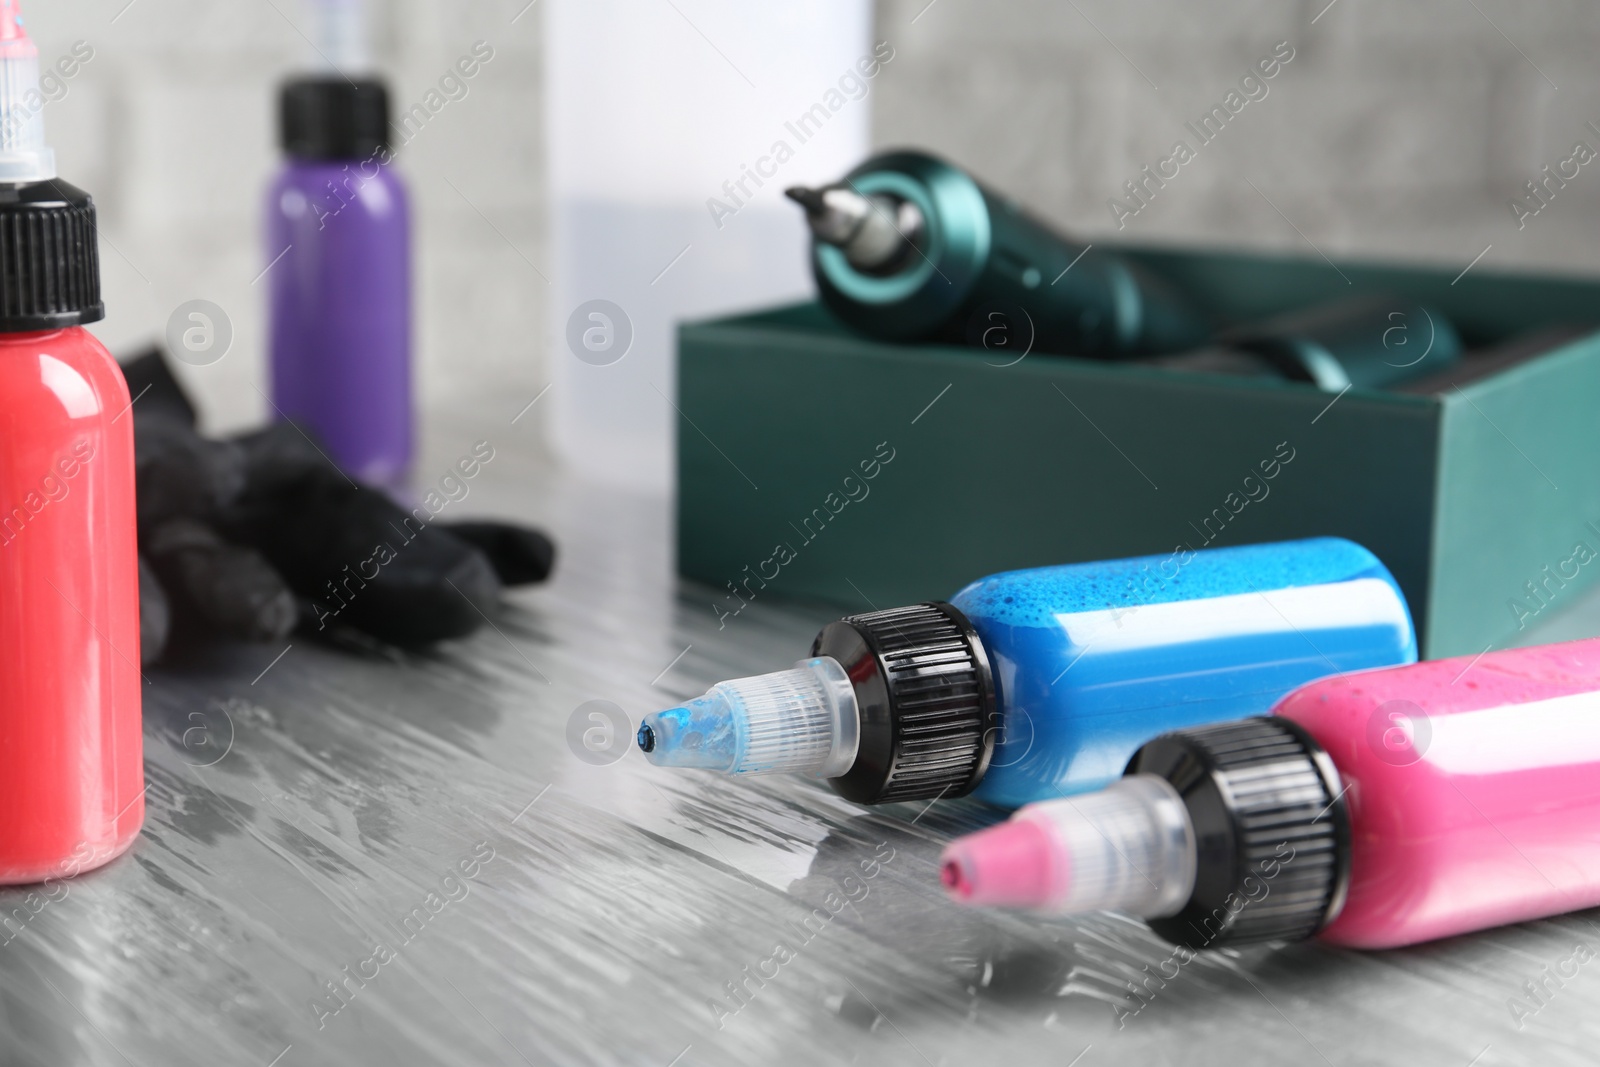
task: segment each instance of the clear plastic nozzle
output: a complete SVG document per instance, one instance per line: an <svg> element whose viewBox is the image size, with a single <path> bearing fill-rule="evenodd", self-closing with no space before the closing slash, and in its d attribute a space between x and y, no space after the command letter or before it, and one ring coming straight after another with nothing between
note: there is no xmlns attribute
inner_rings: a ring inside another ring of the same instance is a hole
<svg viewBox="0 0 1600 1067"><path fill-rule="evenodd" d="M646 715L636 736L640 748L655 766L708 769L737 774L804 773L824 778L840 776L855 763L859 739L859 717L853 688L843 668L830 657L803 660L790 670L720 682L703 696L676 707Z"/></svg>
<svg viewBox="0 0 1600 1067"><path fill-rule="evenodd" d="M1185 805L1173 785L1161 776L1139 774L1121 779L1100 792L1030 805L1018 811L1009 821L954 841L943 854L941 877L948 892L961 903L1020 907L1060 914L1112 910L1147 919L1177 914L1193 894L1197 864L1195 834Z"/></svg>
<svg viewBox="0 0 1600 1067"><path fill-rule="evenodd" d="M318 64L344 75L364 74L369 68L371 61L365 0L311 0L312 27L310 36Z"/></svg>
<svg viewBox="0 0 1600 1067"><path fill-rule="evenodd" d="M40 91L38 49L26 33L18 0L0 0L0 183L21 183L46 180L57 176L53 150L45 144L42 112L45 100Z"/></svg>

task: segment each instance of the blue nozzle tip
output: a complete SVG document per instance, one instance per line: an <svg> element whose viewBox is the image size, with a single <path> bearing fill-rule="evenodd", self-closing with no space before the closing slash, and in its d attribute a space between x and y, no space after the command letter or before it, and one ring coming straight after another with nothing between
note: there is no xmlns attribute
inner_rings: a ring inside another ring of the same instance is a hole
<svg viewBox="0 0 1600 1067"><path fill-rule="evenodd" d="M638 746L655 766L710 769L730 771L736 766L738 755L737 728L732 717L732 711L718 696L710 695L644 716L636 736Z"/></svg>

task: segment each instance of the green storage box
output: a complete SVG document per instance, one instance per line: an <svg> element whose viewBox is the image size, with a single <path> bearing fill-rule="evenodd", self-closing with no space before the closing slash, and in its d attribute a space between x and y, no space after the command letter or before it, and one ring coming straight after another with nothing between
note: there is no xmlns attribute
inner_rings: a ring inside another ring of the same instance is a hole
<svg viewBox="0 0 1600 1067"><path fill-rule="evenodd" d="M939 345L886 345L850 333L811 304L684 326L679 329L678 557L681 574L713 586L706 608L728 626L751 600L783 596L820 598L857 610L949 596L972 578L1013 568L1319 535L1342 535L1368 546L1389 566L1410 600L1425 656L1474 655L1562 609L1600 576L1600 332L1585 332L1435 395L1352 390L1338 397L1298 383L1207 376L1036 354L1011 365L996 352ZM1370 292L1396 292L1442 310L1479 353L1541 326L1600 321L1600 280L1357 264L1209 252L1134 250L1128 252L1198 295L1227 321L1250 321L1313 303Z"/></svg>

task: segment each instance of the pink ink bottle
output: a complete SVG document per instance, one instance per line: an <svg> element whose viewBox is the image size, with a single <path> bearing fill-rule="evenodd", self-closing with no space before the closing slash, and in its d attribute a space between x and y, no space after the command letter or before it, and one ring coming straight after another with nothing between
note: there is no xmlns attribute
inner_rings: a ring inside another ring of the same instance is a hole
<svg viewBox="0 0 1600 1067"><path fill-rule="evenodd" d="M1122 780L1098 793L1029 805L1000 825L957 840L946 849L941 877L952 896L966 904L1026 907L1059 914L1108 909L1144 917L1159 935L1189 949L1316 936L1332 944L1367 949L1391 948L1600 905L1600 638L1340 675L1309 683L1281 699L1270 716L1167 733L1140 748Z"/></svg>

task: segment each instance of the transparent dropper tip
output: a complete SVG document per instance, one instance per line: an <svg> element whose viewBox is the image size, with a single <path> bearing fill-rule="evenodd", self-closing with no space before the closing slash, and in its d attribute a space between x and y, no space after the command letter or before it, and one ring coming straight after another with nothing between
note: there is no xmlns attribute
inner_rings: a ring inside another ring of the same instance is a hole
<svg viewBox="0 0 1600 1067"><path fill-rule="evenodd" d="M653 765L732 772L738 761L738 729L735 723L735 710L714 689L702 697L647 715L641 723L635 740Z"/></svg>
<svg viewBox="0 0 1600 1067"><path fill-rule="evenodd" d="M365 74L371 66L366 6L365 0L311 0L312 25L311 40L316 63L342 76Z"/></svg>
<svg viewBox="0 0 1600 1067"><path fill-rule="evenodd" d="M1149 919L1178 913L1194 891L1197 859L1195 836L1185 803L1170 782L1159 776L1143 774L1125 777L1100 792L1028 805L1007 822L955 840L945 851L941 861L941 882L955 901L976 906L1018 907L1058 914L1111 910Z"/></svg>
<svg viewBox="0 0 1600 1067"><path fill-rule="evenodd" d="M40 92L38 49L27 33L17 0L0 0L0 183L23 183L48 180L57 176L54 152L45 143L42 111L44 98Z"/></svg>
<svg viewBox="0 0 1600 1067"><path fill-rule="evenodd" d="M799 662L792 670L720 682L701 697L645 716L635 738L652 765L713 770L736 774L806 773L826 778L841 775L853 765L858 747L859 720L853 688L841 665L827 656Z"/></svg>

